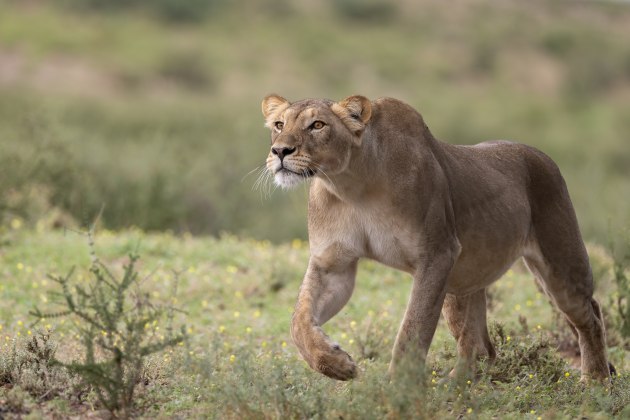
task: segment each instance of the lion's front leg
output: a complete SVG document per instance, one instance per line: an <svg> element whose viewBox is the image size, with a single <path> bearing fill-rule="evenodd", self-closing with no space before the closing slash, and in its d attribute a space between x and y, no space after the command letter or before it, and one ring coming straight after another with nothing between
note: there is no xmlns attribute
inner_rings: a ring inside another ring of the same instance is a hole
<svg viewBox="0 0 630 420"><path fill-rule="evenodd" d="M397 336L389 369L390 374L395 374L397 368L405 358L414 364L423 364L436 329L446 293L447 279L459 252L458 244L452 248L425 259L427 263L415 273L411 293L406 311Z"/></svg>
<svg viewBox="0 0 630 420"><path fill-rule="evenodd" d="M311 258L308 269L301 287L292 320L291 333L293 340L302 356L311 368L332 378L340 380L348 380L356 377L356 366L351 357L327 336L320 327L340 310L347 303L353 291L357 264L356 260L349 263L340 264L336 262L327 266L317 262L315 258Z"/></svg>

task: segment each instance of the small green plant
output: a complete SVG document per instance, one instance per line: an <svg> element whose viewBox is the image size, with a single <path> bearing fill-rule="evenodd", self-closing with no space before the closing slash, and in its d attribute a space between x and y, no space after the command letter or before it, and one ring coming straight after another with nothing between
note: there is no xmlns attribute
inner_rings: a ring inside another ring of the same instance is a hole
<svg viewBox="0 0 630 420"><path fill-rule="evenodd" d="M393 19L397 15L397 10L394 4L380 0L370 0L366 1L350 0L334 0L332 4L335 12L342 17L349 20L359 22L373 23L386 22Z"/></svg>
<svg viewBox="0 0 630 420"><path fill-rule="evenodd" d="M619 332L624 340L630 339L630 247L630 236L627 240L628 245L624 251L620 253L616 253L611 243L611 253L613 256L613 277L617 290L613 295L613 300L612 304L615 309L614 321Z"/></svg>
<svg viewBox="0 0 630 420"><path fill-rule="evenodd" d="M534 373L539 381L548 384L555 383L566 371L567 367L566 363L556 352L553 345L543 333L530 333L526 335L511 336L500 323L492 323L489 333L497 351L497 357L492 364L482 366L483 373L495 381L503 383L517 382ZM521 320L522 327L526 320Z"/></svg>
<svg viewBox="0 0 630 420"><path fill-rule="evenodd" d="M122 417L128 417L133 409L134 392L142 377L144 365L147 356L183 342L185 338L185 329L176 335L168 325L165 336L158 334L157 321L164 319L171 323L174 308L152 303L149 295L139 288L140 281L136 269L137 255L131 255L122 275L119 279L93 255L93 262L87 283L80 284L73 281L74 268L65 276L48 276L62 288L58 295L64 308L56 312L43 312L37 307L30 313L38 319L72 316L82 346L83 360L75 360L68 363L54 359L54 361L78 376L93 389L101 404L112 413ZM91 232L87 233L92 246Z"/></svg>
<svg viewBox="0 0 630 420"><path fill-rule="evenodd" d="M19 388L21 392L38 401L46 401L59 396L68 396L76 383L61 367L55 363L55 355L57 351L57 344L53 342L49 331L40 330L27 337L13 340L10 350L0 353L0 387L6 386L10 389ZM14 408L16 412L20 411L17 404ZM6 398L11 399L7 393Z"/></svg>
<svg viewBox="0 0 630 420"><path fill-rule="evenodd" d="M351 322L350 327L355 346L358 351L358 360L372 360L387 355L391 352L391 347L390 338L395 336L395 332L392 324L384 321L371 313L366 318L358 327L354 321Z"/></svg>

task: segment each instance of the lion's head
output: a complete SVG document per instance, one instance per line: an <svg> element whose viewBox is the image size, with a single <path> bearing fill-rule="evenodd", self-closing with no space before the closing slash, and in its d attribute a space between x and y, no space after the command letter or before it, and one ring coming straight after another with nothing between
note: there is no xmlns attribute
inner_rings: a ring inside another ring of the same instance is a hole
<svg viewBox="0 0 630 420"><path fill-rule="evenodd" d="M275 183L284 188L290 188L311 177L321 175L325 177L333 176L342 172L347 168L353 148L360 146L362 134L371 116L371 105L369 100L362 96L352 96L339 102L324 100L307 100L291 103L278 95L268 95L262 102L262 111L266 121L266 126L272 131L271 149L266 162L267 170L274 175Z"/></svg>

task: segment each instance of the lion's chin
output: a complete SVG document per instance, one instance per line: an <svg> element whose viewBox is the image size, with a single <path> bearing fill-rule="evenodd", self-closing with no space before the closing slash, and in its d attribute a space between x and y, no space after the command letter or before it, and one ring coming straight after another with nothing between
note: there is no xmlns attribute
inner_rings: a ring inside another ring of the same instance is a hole
<svg viewBox="0 0 630 420"><path fill-rule="evenodd" d="M279 186L284 189L288 189L293 188L303 182L306 178L296 173L283 169L277 172L276 171L274 178L274 182Z"/></svg>

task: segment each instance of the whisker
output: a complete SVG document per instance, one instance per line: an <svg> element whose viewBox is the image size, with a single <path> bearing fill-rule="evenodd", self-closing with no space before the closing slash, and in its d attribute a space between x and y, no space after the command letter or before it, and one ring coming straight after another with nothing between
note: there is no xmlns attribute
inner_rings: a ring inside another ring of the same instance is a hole
<svg viewBox="0 0 630 420"><path fill-rule="evenodd" d="M317 163L312 162L312 165L316 168L318 172L320 172L325 176L335 189L337 189L336 185L328 175L322 168L321 165L315 164Z"/></svg>
<svg viewBox="0 0 630 420"><path fill-rule="evenodd" d="M259 171L265 165L260 165L256 167L243 176L243 178L241 179L241 183L242 182L250 175L256 171Z"/></svg>
<svg viewBox="0 0 630 420"><path fill-rule="evenodd" d="M253 190L258 190L260 193L261 202L269 198L271 194L271 190L273 175L266 165L262 165L257 168L259 172L256 180L252 187Z"/></svg>
<svg viewBox="0 0 630 420"><path fill-rule="evenodd" d="M261 186L264 182L266 173L266 169L267 168L264 167L260 168L259 173L255 182L253 185L252 189L257 190L255 189L260 189Z"/></svg>

